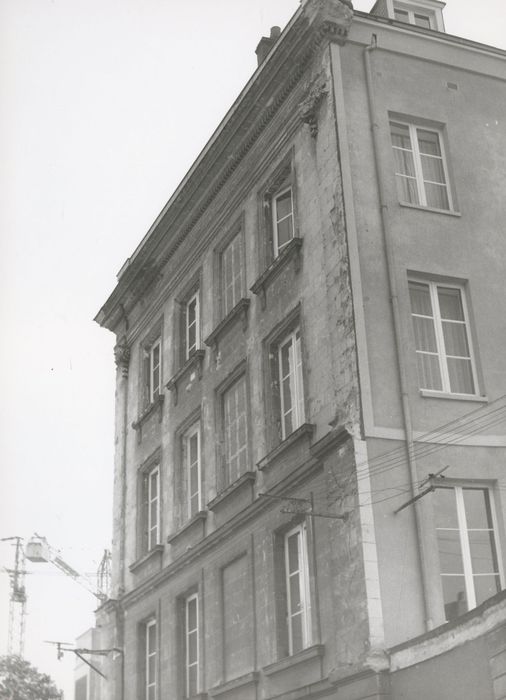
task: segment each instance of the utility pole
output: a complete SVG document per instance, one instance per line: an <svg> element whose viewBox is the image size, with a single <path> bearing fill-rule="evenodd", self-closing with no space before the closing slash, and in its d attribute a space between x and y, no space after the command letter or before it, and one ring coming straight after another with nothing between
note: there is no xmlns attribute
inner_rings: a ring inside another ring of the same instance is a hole
<svg viewBox="0 0 506 700"><path fill-rule="evenodd" d="M13 569L6 569L10 579L10 594L9 617L8 640L8 654L23 657L24 651L25 621L26 617L26 604L27 598L25 584L25 558L23 546L22 547L23 538L16 536L14 537L2 538L0 541L15 541L15 561Z"/></svg>

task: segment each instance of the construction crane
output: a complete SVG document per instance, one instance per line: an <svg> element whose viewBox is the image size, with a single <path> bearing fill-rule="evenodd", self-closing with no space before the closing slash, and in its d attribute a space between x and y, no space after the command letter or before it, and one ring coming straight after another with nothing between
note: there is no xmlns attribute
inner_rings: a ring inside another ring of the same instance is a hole
<svg viewBox="0 0 506 700"><path fill-rule="evenodd" d="M8 655L14 655L23 656L24 652L24 644L26 613L26 604L27 600L25 584L25 556L22 544L23 538L16 536L0 539L0 541L15 541L15 560L13 569L5 569L10 578L10 593L9 612L8 635Z"/></svg>
<svg viewBox="0 0 506 700"><path fill-rule="evenodd" d="M93 588L89 583L87 579L64 561L56 550L51 547L45 538L35 533L26 546L25 551L26 560L37 563L43 562L52 564L65 574L71 578L93 595L102 603L106 601L108 597L110 582L110 553L106 549L98 570L97 583L97 588Z"/></svg>

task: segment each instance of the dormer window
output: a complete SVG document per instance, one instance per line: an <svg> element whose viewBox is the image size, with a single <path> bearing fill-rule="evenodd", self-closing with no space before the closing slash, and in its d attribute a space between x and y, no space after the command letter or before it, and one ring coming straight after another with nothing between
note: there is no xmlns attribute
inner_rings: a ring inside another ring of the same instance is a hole
<svg viewBox="0 0 506 700"><path fill-rule="evenodd" d="M444 32L444 26L442 13L445 3L438 0L378 0L371 11L371 14L387 18L422 28Z"/></svg>

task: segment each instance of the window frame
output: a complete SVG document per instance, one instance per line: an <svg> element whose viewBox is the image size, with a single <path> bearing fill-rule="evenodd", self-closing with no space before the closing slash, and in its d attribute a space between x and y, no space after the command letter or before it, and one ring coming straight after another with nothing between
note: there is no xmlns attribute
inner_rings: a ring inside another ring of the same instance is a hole
<svg viewBox="0 0 506 700"><path fill-rule="evenodd" d="M202 510L202 432L200 418L191 424L182 434L182 442L183 462L186 503L185 509L186 513L186 520L191 520L196 514ZM196 461L198 490L194 493L191 492L191 473L192 467L196 464L190 462L191 455L189 447L190 441L194 436L197 436L197 459ZM192 499L197 496L197 508L193 513L192 504Z"/></svg>
<svg viewBox="0 0 506 700"><path fill-rule="evenodd" d="M274 259L278 257L283 249L294 239L295 235L294 187L290 181L289 184L285 183L271 195L272 238L273 244L273 255ZM290 212L279 220L277 216L277 201L288 192L290 193ZM280 245L279 242L279 224L289 218L291 221L291 235L288 241Z"/></svg>
<svg viewBox="0 0 506 700"><path fill-rule="evenodd" d="M469 397L479 396L479 378L477 368L476 353L474 348L472 328L466 292L466 285L453 281L438 280L409 276L408 281L408 294L416 357L420 354L437 355L441 381L441 389L435 389L421 386L422 382L418 368L418 358L417 365L418 384L421 391L437 395L445 395ZM439 288L455 289L459 291L464 320L462 322L465 328L467 344L469 351L469 357L448 355L446 352L443 328L438 293ZM428 286L431 304L432 319L436 345L436 353L431 353L417 349L414 320L414 316L423 317L423 314L415 314L411 304L410 291L413 284ZM448 358L458 358L469 359L474 391L470 393L459 391L452 391L448 366Z"/></svg>
<svg viewBox="0 0 506 700"><path fill-rule="evenodd" d="M393 6L394 20L404 22L404 20L397 18L394 13L398 12L405 13L408 18L406 22L411 25L426 29L430 29L432 30L436 29L436 18L434 12L431 12L428 8L418 7L410 7L406 6L401 3L395 3L394 1ZM429 20L429 27L424 27L421 25L417 24L415 20L416 16L422 16Z"/></svg>
<svg viewBox="0 0 506 700"><path fill-rule="evenodd" d="M150 688L154 687L154 700L157 700L158 694L158 686L157 682L158 664L157 623L156 617L145 622L144 657L145 672L144 685L144 696L146 700L150 700ZM150 651L150 629L154 627L155 632L154 636L155 642L154 641L155 646L154 651ZM155 660L154 669L154 677L151 681L149 671L150 667L149 664L150 658L154 656Z"/></svg>
<svg viewBox="0 0 506 700"><path fill-rule="evenodd" d="M219 259L219 266L218 275L219 279L220 319L226 318L229 313L233 310L241 299L244 298L246 285L245 247L243 229L242 225L235 226L231 235L229 235L218 251ZM232 279L232 285L226 285L225 274L226 276L226 267L225 258L228 252L232 249L234 245L238 245L239 269L235 270L235 258L233 252L231 257ZM231 305L227 305L227 290L232 286L232 301ZM236 282L238 280L237 289Z"/></svg>
<svg viewBox="0 0 506 700"><path fill-rule="evenodd" d="M401 204L442 212L455 212L454 199L450 179L444 132L443 127L433 124L426 124L389 114L389 127L391 147L393 152L394 172L398 199ZM420 150L418 140L418 130L426 131L437 135L441 161L445 182L438 183L427 180L428 184L434 184L440 186L444 185L448 202L448 208L435 207L427 203L426 182L424 176L421 155ZM407 179L406 175L397 171L395 160L395 150L408 150L392 144L392 129L396 124L409 129L410 149L413 159L414 176L408 179L414 179L418 202L409 201L400 197L398 182L399 177Z"/></svg>
<svg viewBox="0 0 506 700"><path fill-rule="evenodd" d="M146 517L147 539L147 552L152 551L156 546L160 544L161 507L160 480L160 465L157 463L150 469L144 475L147 485L146 501L147 507ZM156 482L157 490L156 497L152 498L152 475L156 473ZM156 523L152 524L151 510L151 506L154 501L156 504ZM152 534L155 530L155 542L152 541Z"/></svg>
<svg viewBox="0 0 506 700"><path fill-rule="evenodd" d="M466 596L467 612L477 607L474 577L481 575L486 576L495 575L499 577L499 584L502 591L506 586L506 582L502 558L500 534L495 505L494 490L491 485L480 482L463 482L457 483L449 481L448 483L436 485L436 490L443 490L452 491L455 499L455 510L457 517L457 528L439 527L435 524L436 541L438 537L438 531L458 530L460 549L460 554L462 561L462 574L456 573L442 573L440 564L439 575L441 586L441 598L443 602L443 612L445 619L444 606L444 594L442 582L445 576L451 576L462 575ZM493 532L493 554L497 562L497 572L486 572L474 573L473 566L473 558L469 533L478 531ZM489 511L491 528L467 528L468 519L463 492L467 490L476 490L485 492ZM439 557L439 541L437 544Z"/></svg>
<svg viewBox="0 0 506 700"><path fill-rule="evenodd" d="M162 348L161 337L159 336L146 350L148 357L148 399L150 404L154 403L157 398L161 395L162 391ZM155 366L154 354L157 349L159 353L158 364ZM158 370L158 382L155 387L155 371Z"/></svg>
<svg viewBox="0 0 506 700"><path fill-rule="evenodd" d="M241 372L236 374L235 371L225 385L219 392L219 396L221 416L221 429L223 449L222 454L222 483L217 485L220 492L232 484L248 470L250 451L249 438L250 440L250 429L249 422L250 418L249 407L249 390L246 369L241 362ZM233 389L237 388L241 381L244 385L244 411L243 418L245 426L245 441L239 450L235 453L234 457L236 457L245 451L246 457L246 467L241 471L238 467L232 475L229 447L229 425L227 421L226 401L227 397Z"/></svg>
<svg viewBox="0 0 506 700"><path fill-rule="evenodd" d="M284 571L286 595L286 610L288 645L288 652L290 656L311 646L312 639L311 599L307 531L307 526L305 520L286 532L283 538L284 560ZM294 573L290 572L288 539L298 534L297 543L297 550L298 568ZM301 612L293 612L292 608L290 578L297 575L301 605ZM293 625L293 618L298 615L302 615L302 649L294 650Z"/></svg>
<svg viewBox="0 0 506 700"><path fill-rule="evenodd" d="M200 310L200 290L198 287L184 302L183 318L184 330L184 360L187 361L196 351L200 349L201 342L200 333L200 323L201 319ZM189 320L190 305L195 301L195 320L190 323ZM190 347L190 328L194 325L195 327L195 342Z"/></svg>
<svg viewBox="0 0 506 700"><path fill-rule="evenodd" d="M184 672L184 698L192 698L195 694L190 695L190 673L191 667L196 667L196 692L199 693L200 683L200 630L199 619L200 609L198 592L194 592L184 598ZM196 642L195 646L196 654L196 660L189 663L189 658L190 646L189 641L191 633L196 633ZM194 600L196 604L195 617L196 627L191 630L189 628L189 606Z"/></svg>
<svg viewBox="0 0 506 700"><path fill-rule="evenodd" d="M302 337L300 325L296 324L293 329L283 336L277 344L276 350L277 360L277 372L279 387L281 437L283 441L305 422L306 417L302 352ZM292 372L283 377L283 360L282 355L283 349L291 342L293 363ZM285 410L284 382L288 378L291 403L290 409ZM292 422L292 428L290 432L287 431L287 417L289 413L296 418Z"/></svg>

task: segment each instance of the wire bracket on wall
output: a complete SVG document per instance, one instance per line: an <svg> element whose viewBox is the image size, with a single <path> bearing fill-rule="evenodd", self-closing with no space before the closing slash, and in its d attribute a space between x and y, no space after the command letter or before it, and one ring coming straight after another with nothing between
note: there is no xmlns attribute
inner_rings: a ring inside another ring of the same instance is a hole
<svg viewBox="0 0 506 700"><path fill-rule="evenodd" d="M55 645L57 648L57 656L58 660L62 659L65 652L72 652L82 661L94 671L107 680L107 676L83 656L84 654L89 655L106 656L111 653L118 653L123 654L122 650L116 647L108 649L98 649L76 648L68 643L59 641L47 641L46 643Z"/></svg>
<svg viewBox="0 0 506 700"><path fill-rule="evenodd" d="M273 495L265 493L259 493L258 496L287 503L287 505L281 508L279 512L290 514L307 515L313 517L321 517L346 521L351 513L347 512L341 514L319 513L314 511L313 498L307 499L284 496Z"/></svg>
<svg viewBox="0 0 506 700"><path fill-rule="evenodd" d="M429 486L416 496L412 498L394 511L394 515L398 513L402 510L416 502L429 493L433 492L438 484L436 483L443 481L445 477L440 475L450 467L447 465L435 473L429 473L426 479L425 479L419 484L421 489L425 484L429 484Z"/></svg>

